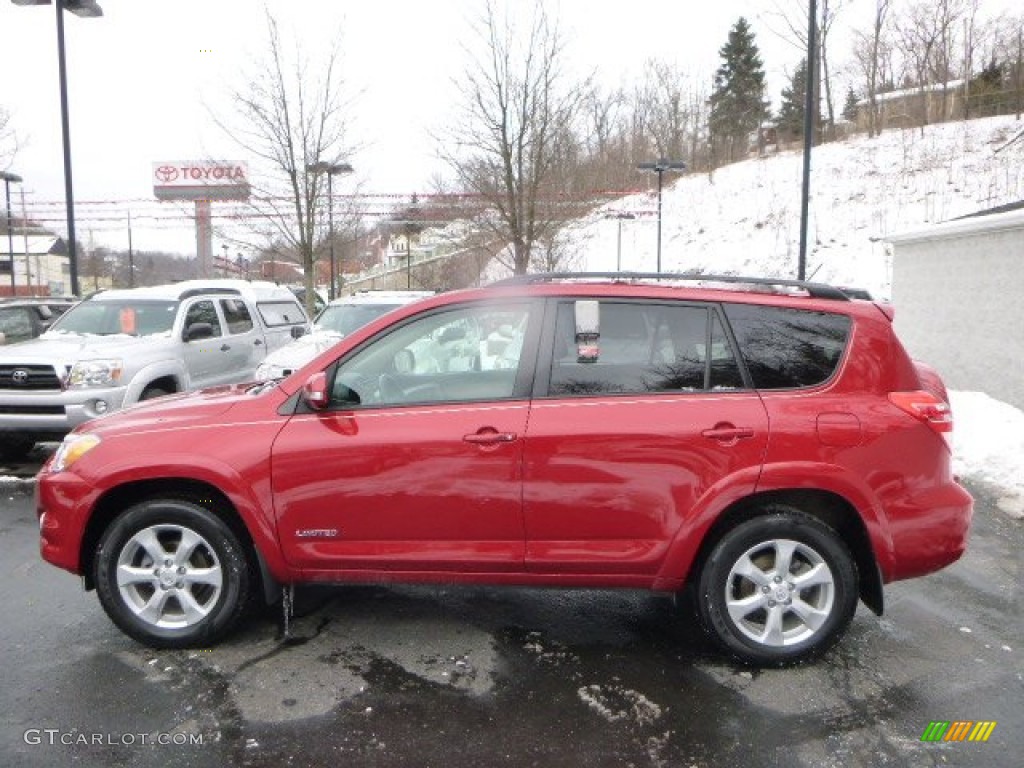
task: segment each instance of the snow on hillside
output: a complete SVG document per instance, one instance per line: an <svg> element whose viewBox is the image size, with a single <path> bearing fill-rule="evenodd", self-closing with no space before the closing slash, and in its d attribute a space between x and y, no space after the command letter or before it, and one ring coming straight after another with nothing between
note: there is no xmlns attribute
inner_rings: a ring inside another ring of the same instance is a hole
<svg viewBox="0 0 1024 768"><path fill-rule="evenodd" d="M817 281L867 288L880 297L890 297L890 262L880 237L1024 199L1024 139L1004 146L1024 128L1012 115L928 126L921 129L890 130L871 140L862 135L813 149L807 275ZM798 149L729 165L709 174L664 175L662 226L662 270L669 271L700 269L705 272L784 277L796 277L799 242L802 154ZM637 214L636 220L622 220L621 262L623 270L654 271L656 264L656 191L619 198L566 229L562 243L569 257L566 268L608 272L616 268L619 221L608 216L619 212Z"/></svg>

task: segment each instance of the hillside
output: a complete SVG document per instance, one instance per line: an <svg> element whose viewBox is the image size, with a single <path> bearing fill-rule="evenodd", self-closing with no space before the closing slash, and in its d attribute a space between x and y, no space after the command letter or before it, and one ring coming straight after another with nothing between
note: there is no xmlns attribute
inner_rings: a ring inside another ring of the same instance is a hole
<svg viewBox="0 0 1024 768"><path fill-rule="evenodd" d="M1024 199L1024 138L1006 145L1024 129L1024 122L1007 116L928 126L924 129L891 130L874 139L861 136L813 149L807 275L817 280L867 288L880 297L889 297L890 265L883 236ZM726 166L709 175L665 176L662 224L662 268L667 271L698 269L707 272L796 277L799 240L802 155L797 150ZM653 272L656 262L656 191L625 197L604 207L565 230L563 246L567 254L566 265L572 269L615 270L619 221L607 217L617 211L637 214L636 220L622 220L622 269Z"/></svg>

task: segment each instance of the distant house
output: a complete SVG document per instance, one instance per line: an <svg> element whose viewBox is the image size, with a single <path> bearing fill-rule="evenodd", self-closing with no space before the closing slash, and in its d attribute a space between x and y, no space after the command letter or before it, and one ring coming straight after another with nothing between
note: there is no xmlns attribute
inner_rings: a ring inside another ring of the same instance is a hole
<svg viewBox="0 0 1024 768"><path fill-rule="evenodd" d="M1024 306L1020 289L1024 263L1024 201L908 232L896 234L886 238L893 248L892 298L895 309L895 328L912 356L937 368L950 388L982 391L1024 410Z"/></svg>
<svg viewBox="0 0 1024 768"><path fill-rule="evenodd" d="M877 94L875 100L879 109L880 125L882 129L918 126L927 123L944 122L963 115L965 80L959 79L943 83L920 86ZM857 103L856 127L861 131L867 131L869 127L869 100L863 99Z"/></svg>
<svg viewBox="0 0 1024 768"><path fill-rule="evenodd" d="M63 295L70 291L70 283L67 244L63 238L50 234L35 234L25 235L16 233L9 243L6 233L0 239L0 296L23 295ZM8 255L9 245L13 245L14 288L12 290L11 277L12 263Z"/></svg>

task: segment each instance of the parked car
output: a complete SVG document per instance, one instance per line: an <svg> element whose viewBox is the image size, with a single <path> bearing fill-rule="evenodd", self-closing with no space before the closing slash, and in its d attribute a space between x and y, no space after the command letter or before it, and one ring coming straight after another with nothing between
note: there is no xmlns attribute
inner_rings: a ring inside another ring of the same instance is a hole
<svg viewBox="0 0 1024 768"><path fill-rule="evenodd" d="M70 297L22 297L20 298L0 299L0 345L16 343L37 337L47 330L52 323L78 300Z"/></svg>
<svg viewBox="0 0 1024 768"><path fill-rule="evenodd" d="M278 349L308 328L308 319L292 293L273 284L231 280L202 280L145 288L103 291L75 305L38 338L0 349L0 457L13 460L26 454L38 441L59 439L79 424L134 403L175 392L253 379L256 368L270 350Z"/></svg>
<svg viewBox="0 0 1024 768"><path fill-rule="evenodd" d="M349 334L374 319L404 304L434 295L434 291L362 291L333 301L322 310L313 321L311 332L268 355L256 370L256 379L262 381L285 377Z"/></svg>
<svg viewBox="0 0 1024 768"><path fill-rule="evenodd" d="M881 615L884 584L937 571L961 557L967 540L973 500L951 473L951 411L939 376L909 357L893 331L890 309L818 284L701 276L715 287L681 277L542 275L492 287L444 294L402 307L352 333L284 380L178 395L81 425L41 470L38 491L42 556L85 579L112 620L127 634L153 647L210 646L236 625L249 602L309 582L424 582L644 588L672 595L689 589L705 628L735 657L754 664L787 664L822 653L843 635L859 600Z"/></svg>

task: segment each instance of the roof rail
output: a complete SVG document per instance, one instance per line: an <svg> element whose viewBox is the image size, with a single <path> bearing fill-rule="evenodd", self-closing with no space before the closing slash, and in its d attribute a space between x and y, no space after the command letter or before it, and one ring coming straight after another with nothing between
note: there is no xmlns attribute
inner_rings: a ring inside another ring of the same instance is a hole
<svg viewBox="0 0 1024 768"><path fill-rule="evenodd" d="M491 284L497 286L526 285L560 280L587 279L601 279L617 281L651 280L701 282L716 282L773 287L777 286L803 289L813 298L849 301L849 296L840 289L826 284L797 280L729 275L693 274L662 272L658 273L632 272L552 272L521 275L505 279Z"/></svg>
<svg viewBox="0 0 1024 768"><path fill-rule="evenodd" d="M207 288L194 288L183 291L179 296L179 301L196 296L225 294L236 295L241 295L240 289L226 287L218 288L209 287Z"/></svg>

